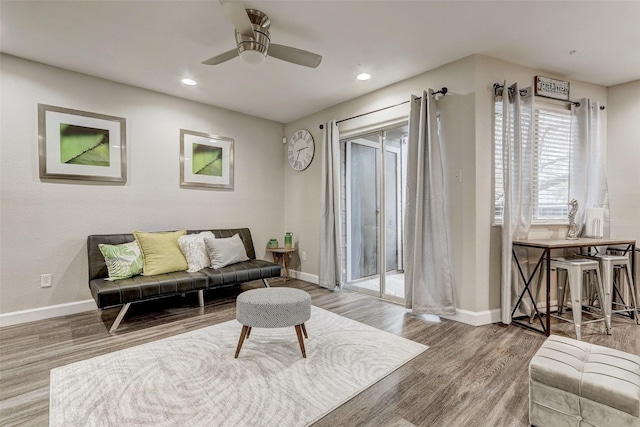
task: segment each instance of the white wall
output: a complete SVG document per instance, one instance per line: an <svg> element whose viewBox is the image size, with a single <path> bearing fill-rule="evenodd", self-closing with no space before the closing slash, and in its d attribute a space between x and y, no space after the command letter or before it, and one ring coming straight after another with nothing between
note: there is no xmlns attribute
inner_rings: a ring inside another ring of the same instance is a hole
<svg viewBox="0 0 640 427"><path fill-rule="evenodd" d="M492 177L493 147L492 137L493 121L493 84L505 80L510 84L517 81L522 87L532 85L536 75L558 78L563 77L544 70L535 70L480 55L472 55L439 68L339 105L286 125L285 132L288 137L298 129L309 129L316 141L318 153L321 149L322 134L317 125L332 119L343 119L407 100L410 93L421 94L422 89L448 87L449 93L438 102L442 115L447 194L449 201L447 213L452 230L453 264L456 283L456 296L458 308L475 313L491 312L497 316L500 304L500 227L491 227L493 190ZM318 235L321 159L317 154L311 167L303 172L297 172L288 167L285 156L285 201L286 205L285 228L294 232L302 250L307 252L307 261L300 261L295 268L312 275L318 274ZM350 133L370 127L377 123L385 123L407 117L408 107L402 106L339 124L341 133ZM571 81L571 99L589 97L608 106L603 115L605 128L608 113L614 105L607 105L607 88L583 82ZM638 168L638 158L610 151L609 165L623 165L623 170ZM560 232L558 227L536 227L533 231L537 237L552 236ZM454 183L451 176L454 169L462 170L463 183ZM623 214L629 222L640 216L637 207ZM621 117L620 132L633 132ZM626 98L627 103L638 99L637 95Z"/></svg>
<svg viewBox="0 0 640 427"><path fill-rule="evenodd" d="M640 80L609 88L607 105L608 119L607 138L608 142L607 159L607 175L610 200L611 220L611 236L622 236L635 239L640 243Z"/></svg>
<svg viewBox="0 0 640 427"><path fill-rule="evenodd" d="M251 229L258 258L264 258L268 238L284 234L282 143L283 124L261 119L12 57L1 55L1 112L0 314L83 301L91 298L87 282L86 238L90 234L208 228L247 227ZM61 180L44 182L39 179L37 103L123 117L127 120L128 182L124 185L93 184ZM180 128L235 138L235 190L181 189L179 185ZM53 287L40 289L41 273L53 273Z"/></svg>
<svg viewBox="0 0 640 427"><path fill-rule="evenodd" d="M319 125L333 119L343 119L409 100L411 94L422 95L422 91L429 88L437 90L446 85L449 92L438 104L441 111L443 129L448 129L444 159L446 170L462 169L463 183L452 183L452 175L447 176L449 205L447 213L451 223L451 240L454 254L454 272L456 283L456 297L460 307L472 310L475 303L475 259L476 243L467 241L464 236L475 234L475 209L466 202L475 199L474 174L475 131L474 116L474 76L475 58L467 57L450 64L398 83L353 100L348 101L286 125L285 132L288 138L298 129L308 129L316 141L316 155L310 167L301 173L289 168L287 160L283 155L285 174L285 229L293 232L301 251L307 251L307 261L298 260L294 268L311 275L318 275L321 172L321 156L322 132ZM409 104L404 105L339 124L341 135L358 133L379 125L407 119ZM368 84L354 79L353 84Z"/></svg>
<svg viewBox="0 0 640 427"><path fill-rule="evenodd" d="M564 78L544 70L536 70L477 54L476 93L476 197L477 231L476 240L484 243L476 253L478 269L476 274L489 286L478 293L477 307L481 309L498 309L500 305L500 277L501 249L500 226L490 227L493 210L493 184L492 167L494 151L492 138L493 132L493 83L506 81L508 85L518 82L520 87L533 86L535 76L540 75L560 79ZM570 95L573 100L588 97L607 105L607 88L579 81L570 81ZM533 226L530 234L538 238L555 237L563 227L553 226ZM607 127L607 109L603 114L603 128ZM539 99L535 102L543 101Z"/></svg>
<svg viewBox="0 0 640 427"><path fill-rule="evenodd" d="M265 257L265 246L270 236L282 240L285 231L292 231L300 252L307 252L307 260L294 259L292 268L301 272L304 279L311 280L318 275L320 178L322 133L318 125L332 119L342 119L408 100L411 93L420 95L423 89L447 86L450 92L437 103L442 114L448 206L458 307L476 314L500 308L500 227L491 227L492 199L492 84L504 81L532 84L535 75L563 78L543 70L535 70L478 55L474 55L285 125L252 117L3 55L1 80L0 223L0 314L89 299L86 266L86 236L90 234L128 232L134 229L149 230L250 226L259 258ZM37 131L37 103L49 104L127 118L129 180L125 186L99 185L65 182L41 182L38 175ZM588 96L605 104L609 144L608 159L613 233L640 239L640 122L640 81L609 88L572 80L571 99ZM179 189L179 128L234 137L236 142L235 191ZM300 173L289 168L281 135L289 137L298 129L308 129L316 141L316 155L309 168ZM340 124L342 134L357 133L376 125L407 119L407 104ZM45 290L39 287L40 273L53 273L53 287ZM539 227L532 231L539 237L561 232L557 227ZM462 169L463 183L454 183L451 174L452 169Z"/></svg>

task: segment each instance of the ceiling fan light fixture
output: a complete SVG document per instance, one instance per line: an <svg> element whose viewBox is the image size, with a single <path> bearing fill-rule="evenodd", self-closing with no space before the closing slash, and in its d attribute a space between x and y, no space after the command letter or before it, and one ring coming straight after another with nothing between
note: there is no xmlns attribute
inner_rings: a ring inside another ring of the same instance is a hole
<svg viewBox="0 0 640 427"><path fill-rule="evenodd" d="M245 9L240 0L219 0L235 29L236 49L230 50L201 62L205 65L217 65L234 58L239 55L243 61L250 64L259 64L265 62L267 55L291 63L311 68L315 68L319 66L322 59L320 55L293 47L275 44L270 44L270 35L269 30L271 22L267 15L256 9Z"/></svg>
<svg viewBox="0 0 640 427"><path fill-rule="evenodd" d="M259 51L255 50L244 50L239 53L240 58L246 63L256 65L265 62L266 55Z"/></svg>
<svg viewBox="0 0 640 427"><path fill-rule="evenodd" d="M268 28L261 28L257 25L253 23L254 33L254 37L246 37L236 30L235 34L237 45L239 55L243 61L249 64L260 64L265 61L270 41Z"/></svg>

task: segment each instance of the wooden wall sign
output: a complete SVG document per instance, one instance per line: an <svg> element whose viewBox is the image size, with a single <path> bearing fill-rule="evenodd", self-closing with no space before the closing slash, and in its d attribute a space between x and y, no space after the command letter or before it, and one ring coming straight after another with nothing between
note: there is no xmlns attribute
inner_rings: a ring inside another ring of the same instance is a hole
<svg viewBox="0 0 640 427"><path fill-rule="evenodd" d="M541 76L535 76L535 95L550 98L569 101L570 83L566 81L563 81Z"/></svg>

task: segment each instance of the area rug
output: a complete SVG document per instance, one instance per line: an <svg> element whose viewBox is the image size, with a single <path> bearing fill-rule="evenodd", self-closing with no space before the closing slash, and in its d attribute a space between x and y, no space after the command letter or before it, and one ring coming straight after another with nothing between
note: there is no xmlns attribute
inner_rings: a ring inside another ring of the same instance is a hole
<svg viewBox="0 0 640 427"><path fill-rule="evenodd" d="M233 357L242 325L235 320L71 364L51 370L50 395L50 426L304 426L314 422L426 350L427 346L399 337L313 306L312 315L306 326L309 336L305 343L307 358L302 358L294 328L266 329L253 328L250 339L245 340L238 360Z"/></svg>

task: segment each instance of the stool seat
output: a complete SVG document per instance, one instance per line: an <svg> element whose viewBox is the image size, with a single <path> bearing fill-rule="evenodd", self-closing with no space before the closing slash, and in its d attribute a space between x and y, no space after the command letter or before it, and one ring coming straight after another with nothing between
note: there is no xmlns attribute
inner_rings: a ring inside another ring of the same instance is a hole
<svg viewBox="0 0 640 427"><path fill-rule="evenodd" d="M304 324L311 317L311 299L309 294L303 290L292 288L273 288L269 287L245 291L238 296L236 302L236 318L243 326L235 357L237 358L245 338L249 338L252 327L267 328L295 327L303 357L307 357L301 333L307 336Z"/></svg>
<svg viewBox="0 0 640 427"><path fill-rule="evenodd" d="M529 363L529 423L535 426L579 426L588 425L597 426L638 427L640 423L640 356L600 346L585 343L569 338L551 335L543 344Z"/></svg>

